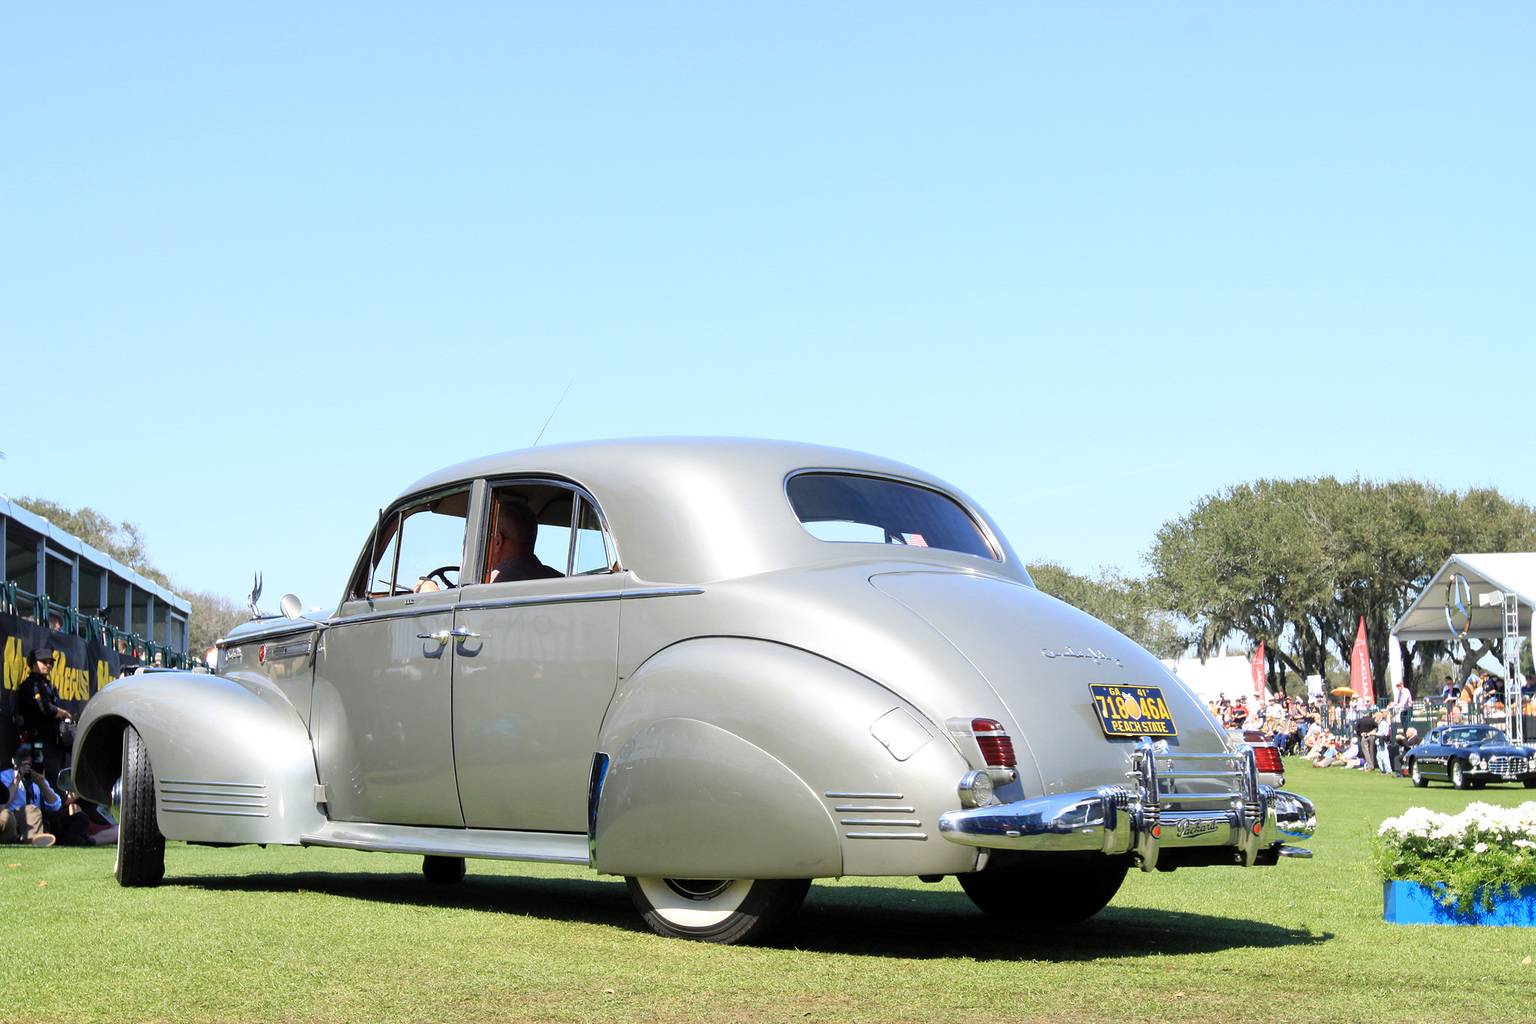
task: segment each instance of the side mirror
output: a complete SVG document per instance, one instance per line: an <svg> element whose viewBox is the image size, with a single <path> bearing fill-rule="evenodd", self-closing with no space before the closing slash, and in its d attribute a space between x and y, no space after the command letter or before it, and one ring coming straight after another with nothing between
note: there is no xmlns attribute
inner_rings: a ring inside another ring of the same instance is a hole
<svg viewBox="0 0 1536 1024"><path fill-rule="evenodd" d="M292 621L302 618L303 607L302 603L296 595L290 594L285 594L280 601L280 609L285 618Z"/></svg>

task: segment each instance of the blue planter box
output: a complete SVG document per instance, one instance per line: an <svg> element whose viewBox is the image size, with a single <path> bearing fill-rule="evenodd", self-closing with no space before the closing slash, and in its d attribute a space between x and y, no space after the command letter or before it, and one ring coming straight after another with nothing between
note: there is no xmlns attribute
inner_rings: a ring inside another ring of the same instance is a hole
<svg viewBox="0 0 1536 1024"><path fill-rule="evenodd" d="M1492 910L1485 912L1475 905L1467 914L1460 913L1455 908L1442 905L1436 898L1437 886L1432 888L1417 882L1387 881L1383 883L1384 905L1384 920L1391 924L1487 925L1536 927L1536 887L1530 887L1511 893L1507 890L1495 900Z"/></svg>

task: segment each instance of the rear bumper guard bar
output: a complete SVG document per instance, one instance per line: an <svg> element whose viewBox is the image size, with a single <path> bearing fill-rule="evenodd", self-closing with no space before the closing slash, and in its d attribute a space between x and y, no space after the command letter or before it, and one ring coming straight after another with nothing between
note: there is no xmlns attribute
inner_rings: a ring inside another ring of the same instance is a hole
<svg viewBox="0 0 1536 1024"><path fill-rule="evenodd" d="M1254 753L1246 746L1237 754L1178 754L1143 738L1133 751L1126 784L944 813L939 820L940 835L955 843L979 847L1040 852L1098 851L1108 855L1134 854L1143 871L1155 870L1160 850L1200 847L1231 847L1235 863L1252 867L1265 854L1310 858L1310 851L1284 845L1288 838L1309 838L1316 829L1315 811L1310 801L1294 793L1258 785Z"/></svg>

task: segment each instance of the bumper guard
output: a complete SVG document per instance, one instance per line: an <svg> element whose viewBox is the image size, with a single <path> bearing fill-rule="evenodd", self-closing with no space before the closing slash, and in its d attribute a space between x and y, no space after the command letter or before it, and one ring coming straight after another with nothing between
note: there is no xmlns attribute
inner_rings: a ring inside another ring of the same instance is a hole
<svg viewBox="0 0 1536 1024"><path fill-rule="evenodd" d="M1109 856L1133 854L1144 872L1157 868L1160 851L1182 851L1168 860L1175 863L1203 848L1228 848L1237 864L1273 863L1277 856L1311 858L1311 851L1284 845L1287 838L1310 838L1317 826L1312 802L1296 794L1258 784L1254 753L1246 745L1239 753L1178 754L1142 738L1133 751L1126 784L944 813L939 820L940 835L951 842L984 848L1044 852L1101 852ZM1222 856L1220 849L1206 849L1200 853Z"/></svg>

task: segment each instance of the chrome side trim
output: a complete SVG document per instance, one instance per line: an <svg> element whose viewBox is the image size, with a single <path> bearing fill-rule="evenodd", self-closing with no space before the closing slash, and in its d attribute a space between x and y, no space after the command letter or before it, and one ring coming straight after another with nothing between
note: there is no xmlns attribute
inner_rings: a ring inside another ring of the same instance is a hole
<svg viewBox="0 0 1536 1024"><path fill-rule="evenodd" d="M826 792L823 796L833 799L886 799L897 800L905 798L903 793L857 792Z"/></svg>
<svg viewBox="0 0 1536 1024"><path fill-rule="evenodd" d="M916 807L904 806L863 805L857 804L842 804L834 806L834 810L838 812L868 812L906 814L916 813Z"/></svg>
<svg viewBox="0 0 1536 1024"><path fill-rule="evenodd" d="M920 819L880 818L842 818L839 823L845 825L873 825L921 827L922 823Z"/></svg>
<svg viewBox="0 0 1536 1024"><path fill-rule="evenodd" d="M913 840L924 841L929 837L924 833L911 833L907 832L899 833L869 832L845 832L844 837L852 839L890 840Z"/></svg>
<svg viewBox="0 0 1536 1024"><path fill-rule="evenodd" d="M384 612L369 612L331 620L326 623L327 627L364 622L377 622L400 618L420 617L437 614L451 613L455 606L446 604L427 607L414 606L409 608L395 609Z"/></svg>
<svg viewBox="0 0 1536 1024"><path fill-rule="evenodd" d="M454 607L459 610L475 610L536 605L551 605L577 603L597 603L616 600L626 596L618 591L598 591L572 594L547 595L533 595L460 603Z"/></svg>
<svg viewBox="0 0 1536 1024"><path fill-rule="evenodd" d="M330 620L326 625L339 625L362 621L381 621L395 617L430 614L450 610L475 610L512 607L577 603L595 603L627 599L660 597L701 595L705 591L700 588L660 588L634 591L588 591L570 594L547 594L468 601L448 606L435 606L431 608L416 608L380 613L368 613Z"/></svg>
<svg viewBox="0 0 1536 1024"><path fill-rule="evenodd" d="M623 599L665 597L670 596L696 596L706 593L702 588L654 588L643 590L625 591L622 595Z"/></svg>
<svg viewBox="0 0 1536 1024"><path fill-rule="evenodd" d="M160 808L168 813L255 817L268 817L268 799L265 784L232 783L191 780L163 780L159 785Z"/></svg>
<svg viewBox="0 0 1536 1024"><path fill-rule="evenodd" d="M530 861L584 865L588 864L587 837L584 833L550 833L406 826L370 823L328 822L321 830L298 837L301 844L383 852L396 852L413 854Z"/></svg>
<svg viewBox="0 0 1536 1024"><path fill-rule="evenodd" d="M611 762L610 755L600 751L594 754L589 779L587 836L588 846L588 866L596 868L596 829L598 806Z"/></svg>

